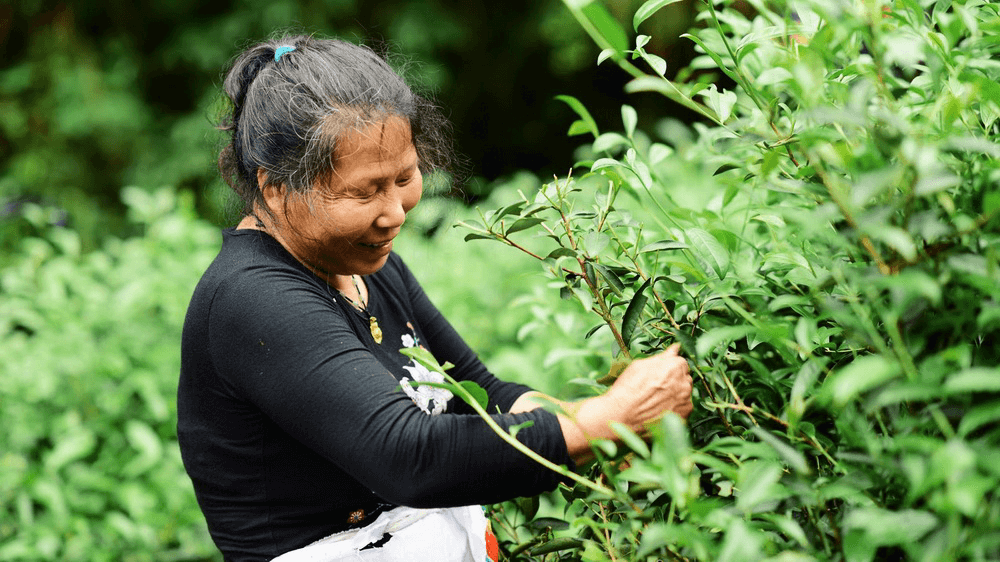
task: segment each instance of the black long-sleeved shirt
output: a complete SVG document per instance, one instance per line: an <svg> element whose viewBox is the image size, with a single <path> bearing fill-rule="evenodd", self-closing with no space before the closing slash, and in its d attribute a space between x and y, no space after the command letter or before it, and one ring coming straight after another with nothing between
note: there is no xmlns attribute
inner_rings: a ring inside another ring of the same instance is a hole
<svg viewBox="0 0 1000 562"><path fill-rule="evenodd" d="M178 435L182 456L214 540L228 561L264 561L335 532L372 521L378 511L389 506L443 507L494 502L553 489L559 478L500 440L468 406L453 397L442 415L429 415L416 404L439 411L443 397L427 402L431 387L412 387L404 393L405 380L420 379L421 369L397 350L412 345L424 345L441 362L453 362L452 377L476 382L490 393L490 412L505 412L528 387L496 380L433 305L398 256L391 254L385 268L365 279L369 292L368 312L377 318L385 339L379 345L372 339L367 316L297 261L275 240L259 230L225 230L222 249L196 288L185 320L178 397ZM530 420L535 424L517 434L519 440L555 463L572 465L556 416L541 409L521 414L497 414L492 417L505 428Z"/></svg>

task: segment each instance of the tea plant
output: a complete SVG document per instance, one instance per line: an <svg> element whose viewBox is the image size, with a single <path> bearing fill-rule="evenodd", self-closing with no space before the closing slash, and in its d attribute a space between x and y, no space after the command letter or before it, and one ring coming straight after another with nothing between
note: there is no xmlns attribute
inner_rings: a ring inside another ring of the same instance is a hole
<svg viewBox="0 0 1000 562"><path fill-rule="evenodd" d="M495 240L538 259L551 282L593 316L593 329L579 336L611 366L679 340L690 359L696 383L696 410L685 427L674 415L665 417L648 445L625 433L622 447L598 443L600 462L586 470L603 490L579 486L560 490L565 502L536 517L537 500L494 505L494 518L509 559L670 560L996 560L1000 553L1000 267L1000 124L1000 6L980 0L734 2L708 0L700 4L697 27L687 35L701 54L672 80L642 34L623 46L624 32L597 2L566 1L568 7L603 50L598 63L616 63L634 76L627 91L658 93L704 116L689 128L669 120L643 132L635 109L622 106L623 131L601 132L584 106L571 97L564 98L580 116L569 132L593 136L571 174L465 224L468 239ZM637 32L648 17L671 0L650 0L640 7L633 22ZM593 372L578 383L599 388L612 374Z"/></svg>
<svg viewBox="0 0 1000 562"><path fill-rule="evenodd" d="M0 511L0 561L133 561L218 559L180 458L176 437L176 392L181 324L195 282L219 249L220 237L215 227L195 218L191 196L176 197L171 189L148 193L135 187L122 191L132 222L145 236L123 239L107 238L98 250L83 251L80 236L68 228L48 225L48 213L40 207L28 207L24 212L39 234L21 240L19 249L6 258L0 273Z"/></svg>

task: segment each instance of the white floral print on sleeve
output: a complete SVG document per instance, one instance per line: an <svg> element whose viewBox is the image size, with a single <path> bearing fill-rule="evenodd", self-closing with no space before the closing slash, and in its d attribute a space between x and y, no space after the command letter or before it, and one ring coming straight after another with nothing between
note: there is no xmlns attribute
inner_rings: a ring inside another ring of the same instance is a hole
<svg viewBox="0 0 1000 562"><path fill-rule="evenodd" d="M403 377L400 381L402 389L414 402L420 408L429 415L438 415L446 410L448 400L453 397L453 393L446 389L423 385L412 385L410 377ZM423 382L444 383L446 379L439 373L431 372L422 365L411 360L411 364L403 367L411 376L413 382ZM404 334L401 338L402 346L408 348L420 345L414 335Z"/></svg>

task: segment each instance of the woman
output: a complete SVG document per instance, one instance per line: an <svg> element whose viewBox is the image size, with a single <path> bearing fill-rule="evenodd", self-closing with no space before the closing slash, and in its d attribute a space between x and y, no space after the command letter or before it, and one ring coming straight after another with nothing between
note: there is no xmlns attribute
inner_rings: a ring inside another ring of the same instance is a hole
<svg viewBox="0 0 1000 562"><path fill-rule="evenodd" d="M494 378L430 302L401 259L390 251L405 217L421 198L423 175L447 163L446 123L433 106L413 93L390 67L370 50L347 43L299 36L261 43L238 56L223 85L233 107L224 125L232 140L220 155L220 170L245 203L245 216L236 227L225 231L222 249L196 288L185 320L178 400L178 434L183 458L214 540L229 561L333 559L347 554L364 559L420 559L483 559L482 510L463 508L551 490L560 479L501 441L471 409L444 390L413 384L431 376L398 351L418 344L452 365L455 378L474 381L487 390L494 419L505 428L532 421L517 437L546 458L571 467L588 458L591 438L615 438L607 423L617 421L639 430L668 411L689 414L691 385L686 363L674 349L633 363L605 395L563 406L569 414L559 416L536 406L532 389Z"/></svg>

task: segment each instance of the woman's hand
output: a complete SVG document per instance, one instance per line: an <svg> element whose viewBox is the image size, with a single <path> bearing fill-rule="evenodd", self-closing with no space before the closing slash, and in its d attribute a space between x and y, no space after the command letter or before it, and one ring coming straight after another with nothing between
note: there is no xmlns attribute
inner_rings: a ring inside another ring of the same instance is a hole
<svg viewBox="0 0 1000 562"><path fill-rule="evenodd" d="M537 397L559 404L565 413L558 416L569 453L578 464L592 459L591 441L597 439L620 440L610 427L611 422L621 423L641 435L645 434L649 425L655 422L668 412L672 412L686 419L694 407L691 401L692 383L687 360L678 355L679 345L675 344L662 353L633 361L604 394L575 403L557 401L537 393L527 393L516 401L509 412L516 413L538 407Z"/></svg>
<svg viewBox="0 0 1000 562"><path fill-rule="evenodd" d="M601 406L607 417L604 425L611 421L620 422L640 434L645 431L647 425L658 420L667 412L673 412L686 419L694 407L691 402L692 382L687 361L678 355L679 344L674 344L662 353L632 362L605 393L596 398L603 402ZM596 422L601 423L599 417Z"/></svg>

